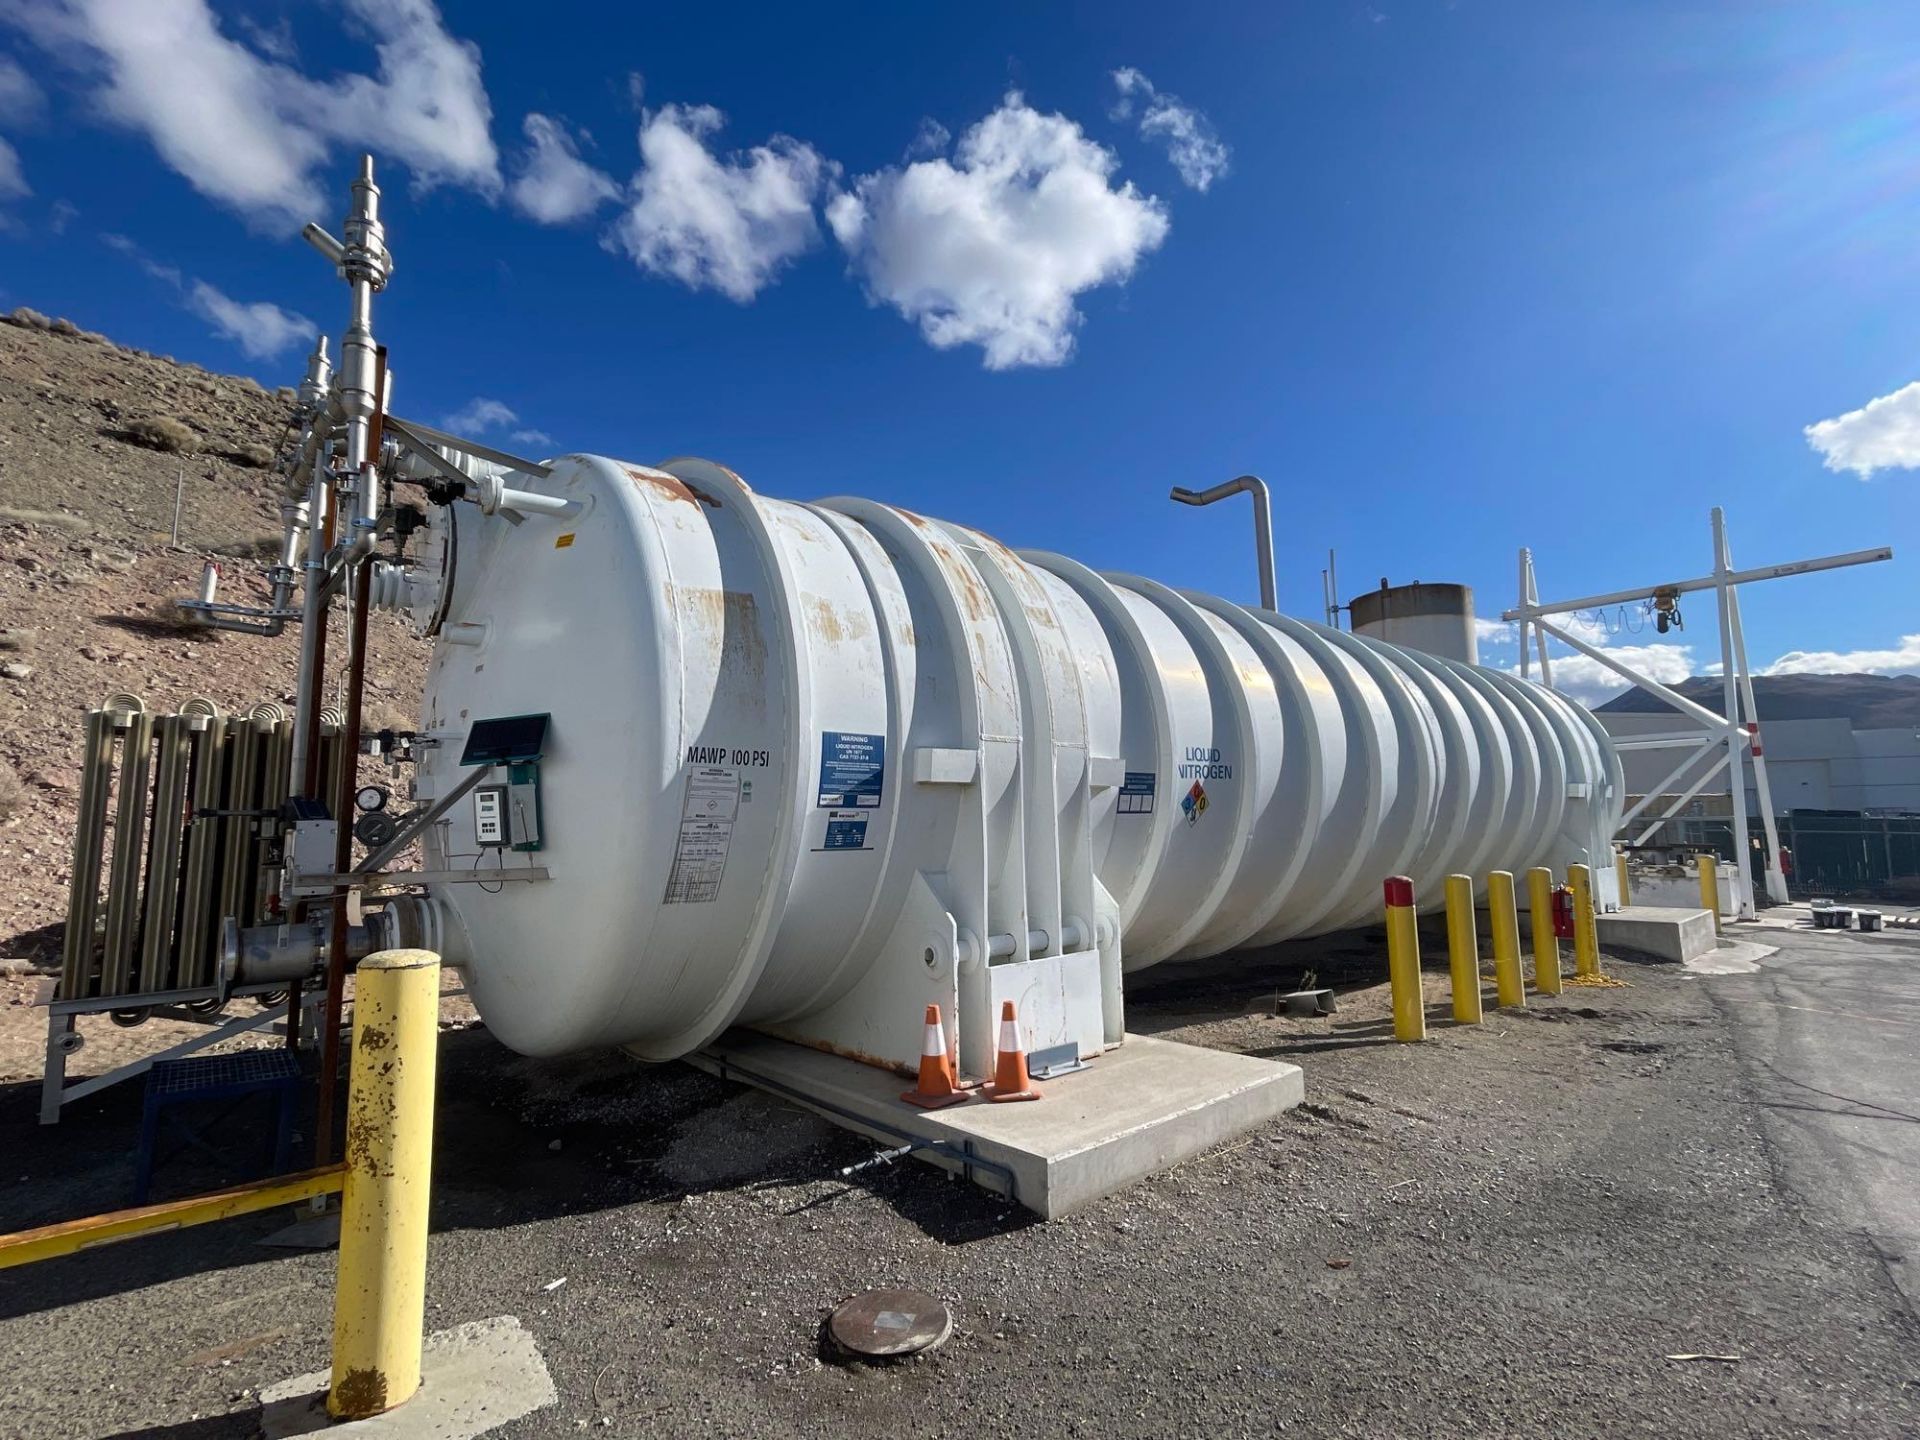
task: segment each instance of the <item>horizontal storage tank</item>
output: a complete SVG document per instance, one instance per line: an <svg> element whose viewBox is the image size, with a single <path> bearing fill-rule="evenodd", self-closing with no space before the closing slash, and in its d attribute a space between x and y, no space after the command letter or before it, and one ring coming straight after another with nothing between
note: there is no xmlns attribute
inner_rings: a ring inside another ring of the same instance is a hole
<svg viewBox="0 0 1920 1440"><path fill-rule="evenodd" d="M1347 607L1353 632L1397 646L1471 664L1478 664L1478 648L1472 588L1456 584L1414 583L1391 587L1384 579L1378 589L1354 597Z"/></svg>
<svg viewBox="0 0 1920 1440"><path fill-rule="evenodd" d="M1153 965L1351 927L1377 916L1382 878L1404 872L1434 898L1444 875L1604 857L1623 793L1612 742L1582 707L1516 678L1042 553L1014 553L981 533L856 498L801 504L761 498L724 466L688 459L653 468L570 455L533 487L573 503L565 514L483 515L465 505L435 512L445 591L422 607L443 616L424 702L417 798L443 796L463 779L462 748L476 721L536 712L553 717L538 770L539 852L481 847L474 800L429 831L427 870L472 873L408 912L421 937L465 965L475 1004L504 1043L531 1055L618 1044L657 1060L687 1054L738 1022L889 1066L917 1061L923 1006L938 1002L965 1071L990 1074L999 1001L1015 999L1033 1047L1094 1053L1123 1039L1123 975Z"/></svg>

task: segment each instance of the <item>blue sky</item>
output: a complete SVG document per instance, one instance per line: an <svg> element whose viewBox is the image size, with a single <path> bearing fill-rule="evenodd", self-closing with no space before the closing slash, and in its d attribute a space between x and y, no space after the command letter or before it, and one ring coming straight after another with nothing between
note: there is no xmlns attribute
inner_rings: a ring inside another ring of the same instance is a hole
<svg viewBox="0 0 1920 1440"><path fill-rule="evenodd" d="M290 382L308 318L337 333L346 291L295 236L307 217L336 229L357 150L379 154L396 275L378 310L404 416L484 422L493 440L654 460L688 452L724 461L774 496L870 495L1092 563L1253 599L1244 510L1176 511L1164 493L1256 471L1275 486L1281 608L1317 619L1325 549L1336 547L1347 594L1386 577L1470 582L1487 617L1512 601L1516 547L1532 544L1548 595L1584 594L1705 571L1710 505L1728 507L1739 564L1893 543L1894 563L1752 587L1744 604L1754 662L1920 672L1920 595L1907 554L1920 525L1920 174L1920 5L1322 0L1170 11L1163 5L862 7L840 19L787 7L629 7L355 0L13 0L0 8L0 296L207 366ZM1714 657L1711 606L1696 602L1686 637L1609 636L1669 678Z"/></svg>

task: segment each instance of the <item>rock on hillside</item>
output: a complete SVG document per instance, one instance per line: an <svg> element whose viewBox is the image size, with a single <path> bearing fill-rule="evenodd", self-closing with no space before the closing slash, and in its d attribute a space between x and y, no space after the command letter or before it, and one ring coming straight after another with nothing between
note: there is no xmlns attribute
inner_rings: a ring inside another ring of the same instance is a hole
<svg viewBox="0 0 1920 1440"><path fill-rule="evenodd" d="M9 883L0 889L0 958L57 959L70 868L82 713L112 692L131 691L160 711L200 694L229 710L292 697L297 665L297 632L270 639L183 627L173 617L172 598L192 592L205 556L220 555L231 598L266 598L253 555L279 534L278 502L265 467L290 415L290 402L244 378L221 376L115 344L26 310L0 322L0 855ZM427 650L390 617L374 616L370 644L368 720L375 725L408 725L415 712ZM167 545L181 464L187 477L179 551ZM345 653L345 617L336 613L329 651Z"/></svg>

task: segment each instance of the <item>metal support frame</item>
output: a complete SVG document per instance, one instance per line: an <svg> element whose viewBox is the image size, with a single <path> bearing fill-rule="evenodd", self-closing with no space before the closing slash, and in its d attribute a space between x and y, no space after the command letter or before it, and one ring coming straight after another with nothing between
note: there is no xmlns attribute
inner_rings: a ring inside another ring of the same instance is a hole
<svg viewBox="0 0 1920 1440"><path fill-rule="evenodd" d="M1752 877L1748 863L1749 821L1743 760L1750 749L1767 859L1765 884L1768 895L1784 903L1788 898L1747 653L1737 588L1741 584L1889 560L1889 546L1741 570L1733 569L1723 508L1710 511L1714 561L1711 574L1673 583L1632 588L1543 605L1539 598L1531 549L1519 550L1519 603L1501 616L1520 625L1521 677L1530 675L1529 640L1536 646L1542 684L1553 685L1547 638L1556 639L1666 702L1696 729L1622 738L1616 743L1619 750L1687 749L1679 764L1622 817L1620 832L1624 832L1702 760L1714 756L1712 763L1631 842L1640 846L1723 771L1729 768L1739 916L1751 919L1755 913ZM1721 652L1723 714L1701 706L1544 617L1647 600L1657 593L1673 595L1714 590Z"/></svg>
<svg viewBox="0 0 1920 1440"><path fill-rule="evenodd" d="M1277 608L1276 577L1271 532L1271 502L1269 489L1262 478L1248 474L1201 491L1176 486L1171 489L1169 498L1177 502L1198 507L1208 505L1240 493L1248 493L1253 497L1256 553L1262 608L1271 612Z"/></svg>
<svg viewBox="0 0 1920 1440"><path fill-rule="evenodd" d="M224 995L215 987L48 1002L48 1030L40 1114L41 1125L58 1124L62 1107L148 1071L157 1062L180 1058L251 1031L275 1025L283 1033L290 999L260 1008L255 1014L231 1017L223 1020L185 1008L193 1003L229 998L246 998L288 988L284 981L238 988ZM138 1009L151 1012L156 1017L207 1025L208 1031L69 1086L66 1082L66 1060L81 1047L67 1037L78 1037L74 1022L79 1015ZM303 1009L320 1004L321 994L314 992L300 996Z"/></svg>

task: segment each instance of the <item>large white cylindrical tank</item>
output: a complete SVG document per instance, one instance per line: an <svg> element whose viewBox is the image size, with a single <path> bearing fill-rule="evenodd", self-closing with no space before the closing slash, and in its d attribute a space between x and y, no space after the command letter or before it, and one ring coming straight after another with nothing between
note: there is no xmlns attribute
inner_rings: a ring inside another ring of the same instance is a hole
<svg viewBox="0 0 1920 1440"><path fill-rule="evenodd" d="M535 854L479 848L472 814L457 806L429 833L426 868L476 876L432 890L434 920L488 1024L508 1046L533 1055L617 1043L653 1059L687 1054L738 1022L890 1065L917 1059L922 1005L940 1003L966 1069L990 1072L998 1003L1016 998L1037 1043L1074 1044L1084 1054L1122 1041L1122 972L1349 927L1377 916L1382 878L1404 872L1436 899L1443 876L1604 856L1623 792L1613 744L1584 708L1519 679L1042 553L1015 554L980 533L860 499L801 504L758 497L729 469L693 459L646 467L569 455L537 487L578 504L570 515L485 516L462 504L439 513L453 528L443 626L425 691L417 796L430 801L462 780L461 743L476 720L545 711L553 718L539 772L542 848ZM530 883L488 877L536 864L550 877Z"/></svg>
<svg viewBox="0 0 1920 1440"><path fill-rule="evenodd" d="M1415 582L1391 587L1384 579L1378 589L1354 597L1347 607L1353 632L1400 647L1470 664L1478 664L1478 645L1472 588L1463 585Z"/></svg>

